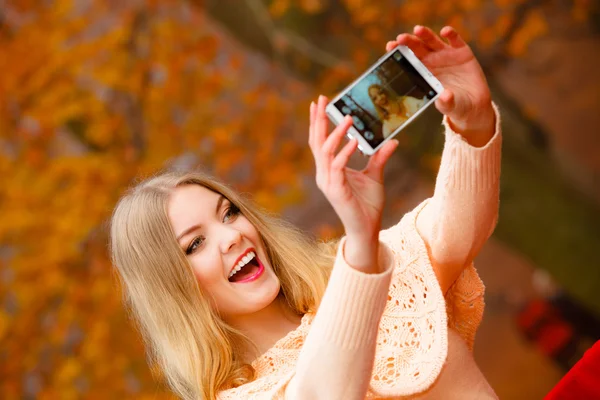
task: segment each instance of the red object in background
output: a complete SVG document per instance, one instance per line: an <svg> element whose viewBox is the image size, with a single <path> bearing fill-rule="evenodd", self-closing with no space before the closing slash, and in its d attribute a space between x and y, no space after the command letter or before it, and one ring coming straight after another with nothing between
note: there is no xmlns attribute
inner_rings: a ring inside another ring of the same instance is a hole
<svg viewBox="0 0 600 400"><path fill-rule="evenodd" d="M536 330L541 321L544 321L553 312L546 300L537 299L531 301L519 314L517 318L517 323L523 331L527 334Z"/></svg>
<svg viewBox="0 0 600 400"><path fill-rule="evenodd" d="M550 303L544 299L532 300L517 316L517 324L523 331L528 338L534 342L537 347L546 355L553 358L557 357L561 351L573 340L574 332L573 327L563 319L559 311Z"/></svg>
<svg viewBox="0 0 600 400"><path fill-rule="evenodd" d="M551 320L539 329L538 336L536 340L538 348L542 350L543 353L551 357L556 357L562 349L566 347L573 338L573 328L568 324L560 320Z"/></svg>
<svg viewBox="0 0 600 400"><path fill-rule="evenodd" d="M600 400L600 341L597 341L583 356L547 395L544 400Z"/></svg>

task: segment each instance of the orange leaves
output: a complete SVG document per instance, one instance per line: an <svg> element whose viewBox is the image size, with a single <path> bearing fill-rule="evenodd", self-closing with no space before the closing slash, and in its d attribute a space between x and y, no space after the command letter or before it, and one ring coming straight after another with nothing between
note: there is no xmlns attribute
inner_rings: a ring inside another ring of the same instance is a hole
<svg viewBox="0 0 600 400"><path fill-rule="evenodd" d="M226 175L229 171L243 161L245 157L247 152L243 149L238 147L230 147L223 151L215 158L214 167L217 175L222 176Z"/></svg>
<svg viewBox="0 0 600 400"><path fill-rule="evenodd" d="M276 18L278 18L282 16L286 13L290 6L290 0L273 0L270 5L269 7L269 11L272 16Z"/></svg>
<svg viewBox="0 0 600 400"><path fill-rule="evenodd" d="M331 224L322 224L317 226L315 230L317 238L326 242L338 238L344 234L343 226L339 225L335 226Z"/></svg>
<svg viewBox="0 0 600 400"><path fill-rule="evenodd" d="M397 15L400 20L409 26L417 24L425 24L429 20L431 16L435 15L435 8L430 0L410 0L403 4L399 9L395 10Z"/></svg>
<svg viewBox="0 0 600 400"><path fill-rule="evenodd" d="M208 35L203 35L197 42L195 46L199 61L202 63L207 63L213 61L213 60L217 54L219 47L219 41L216 37Z"/></svg>
<svg viewBox="0 0 600 400"><path fill-rule="evenodd" d="M373 23L379 20L384 10L376 4L366 4L360 8L360 12L353 14L354 20L357 25L363 25Z"/></svg>
<svg viewBox="0 0 600 400"><path fill-rule="evenodd" d="M305 12L310 14L314 14L318 13L322 11L324 7L324 1L326 0L299 0L300 8Z"/></svg>
<svg viewBox="0 0 600 400"><path fill-rule="evenodd" d="M481 29L477 38L479 46L483 49L487 49L494 45L498 40L507 34L507 32L513 21L513 15L510 13L505 13L500 16L492 25L486 26Z"/></svg>
<svg viewBox="0 0 600 400"><path fill-rule="evenodd" d="M571 11L571 15L575 21L582 22L586 21L591 18L594 13L598 13L600 11L600 7L596 1L590 0L573 0L573 7Z"/></svg>
<svg viewBox="0 0 600 400"><path fill-rule="evenodd" d="M299 7L303 12L310 14L314 14L318 13L322 11L325 5L325 0L272 0L269 5L269 14L275 18L280 18L284 16L290 9L293 6Z"/></svg>
<svg viewBox="0 0 600 400"><path fill-rule="evenodd" d="M8 328L10 321L10 317L7 313L2 310L0 310L0 341L3 341L4 338L7 333Z"/></svg>
<svg viewBox="0 0 600 400"><path fill-rule="evenodd" d="M530 12L522 26L514 35L508 45L508 52L511 56L518 57L523 56L526 52L529 44L535 39L547 33L549 29L548 24L544 16L542 11L536 10Z"/></svg>
<svg viewBox="0 0 600 400"><path fill-rule="evenodd" d="M56 375L56 383L62 386L72 385L74 380L82 371L81 366L77 359L71 358L67 358L59 368Z"/></svg>
<svg viewBox="0 0 600 400"><path fill-rule="evenodd" d="M472 12L478 9L482 6L483 2L483 0L460 0L458 3L460 8L464 11L467 12Z"/></svg>
<svg viewBox="0 0 600 400"><path fill-rule="evenodd" d="M494 0L494 4L498 7L502 9L513 7L522 3L523 3L524 0Z"/></svg>

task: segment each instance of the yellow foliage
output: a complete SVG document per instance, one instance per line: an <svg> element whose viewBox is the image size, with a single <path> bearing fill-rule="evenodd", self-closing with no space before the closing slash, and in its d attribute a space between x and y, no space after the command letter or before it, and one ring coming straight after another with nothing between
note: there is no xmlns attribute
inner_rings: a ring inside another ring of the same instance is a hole
<svg viewBox="0 0 600 400"><path fill-rule="evenodd" d="M573 0L573 7L571 11L571 14L574 20L578 22L584 22L588 20L590 16L594 14L594 7L596 8L595 12L597 12L600 7L596 2L589 0Z"/></svg>
<svg viewBox="0 0 600 400"><path fill-rule="evenodd" d="M298 87L258 85L242 90L252 72L237 71L247 65L245 52L234 51L230 62L233 72L226 73L214 64L223 47L219 34L204 27L202 9L191 7L187 15L174 6L164 13L164 6L185 3L177 0L155 0L152 5L108 7L102 0L92 0L87 7L74 9L73 1L47 3L33 2L26 7L28 17L12 27L11 35L0 36L0 145L0 173L4 181L0 191L0 242L15 253L2 264L12 278L6 287L18 311L15 316L0 310L0 335L3 349L13 362L0 366L0 398L23 398L23 377L38 366L43 357L46 366L40 373L44 384L37 398L81 398L75 382L83 379L97 398L131 398L125 379L133 374L141 386L135 398L173 398L157 388L145 363L144 347L123 310L106 250L106 223L118 197L135 177L151 175L185 151L202 154L201 160L226 179L229 172L241 165L257 172L241 186L252 192L261 187L258 196L273 212L302 199L302 189L296 176L307 163L290 164L286 159L304 160L305 145L286 140L279 154L272 154L296 110L280 94L287 91L299 99ZM303 7L315 11L323 3L304 1ZM212 143L212 150L199 150L205 139ZM226 96L243 103L215 101ZM270 170L276 171L266 179L260 178ZM11 154L3 153L5 148L17 149ZM72 346L67 357L64 346Z"/></svg>
<svg viewBox="0 0 600 400"><path fill-rule="evenodd" d="M0 310L0 341L3 341L8 329L10 318L8 314L2 310Z"/></svg>
<svg viewBox="0 0 600 400"><path fill-rule="evenodd" d="M519 57L524 55L530 43L537 38L542 36L548 32L548 24L544 16L542 11L534 10L527 17L521 28L515 33L508 45L508 53L512 56Z"/></svg>
<svg viewBox="0 0 600 400"><path fill-rule="evenodd" d="M283 16L286 13L290 6L290 0L273 0L270 5L269 7L269 11L272 16L276 18Z"/></svg>
<svg viewBox="0 0 600 400"><path fill-rule="evenodd" d="M23 377L44 362L41 378L46 384L37 395L38 399L79 398L78 379L87 382L89 398L173 398L154 382L139 335L127 320L107 253L107 222L118 198L135 179L156 173L170 161L191 153L191 163L198 163L226 180L236 174L247 174L237 187L252 194L257 203L275 213L304 199L301 175L315 167L306 143L308 101L304 81L286 82L277 66L254 68L262 63L212 28L202 8L185 0L143 0L139 2L78 2L60 0L56 2L22 1L12 2L28 16L11 26L0 37L0 171L2 182L0 193L0 249L7 248L11 256L1 263L11 277L1 294L11 293L17 312L13 315L0 310L0 340L12 363L0 366L0 398L24 398ZM275 0L268 3L271 17L284 17L300 11L326 20L330 45L346 34L349 64L330 62L333 66L322 69L319 56L290 60L316 79L320 93L331 95L351 81L382 52L384 42L417 23L439 26L448 21L469 41L473 34L480 44L490 45L506 32L511 20L509 8L523 0L494 0L506 9L496 22L480 32L474 17L485 4L480 0L422 0L392 1L343 0L343 4L351 18L341 19L337 13L323 12L330 2L323 0ZM509 45L511 54L522 55L531 41L548 31L542 13L531 15ZM340 235L339 226L321 226L317 232L322 238ZM422 158L423 165L435 171L439 165L439 156ZM127 388L130 375L139 382L139 391L133 395ZM587 10L586 0L576 0L575 17ZM289 52L294 43L282 36L278 39Z"/></svg>
<svg viewBox="0 0 600 400"><path fill-rule="evenodd" d="M310 14L314 14L318 13L322 11L324 7L323 0L300 0L300 6L303 11Z"/></svg>

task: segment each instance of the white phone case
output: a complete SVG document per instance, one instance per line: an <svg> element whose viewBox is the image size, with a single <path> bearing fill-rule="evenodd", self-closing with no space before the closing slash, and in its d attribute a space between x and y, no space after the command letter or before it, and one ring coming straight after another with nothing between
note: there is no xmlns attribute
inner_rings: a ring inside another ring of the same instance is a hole
<svg viewBox="0 0 600 400"><path fill-rule="evenodd" d="M348 129L348 138L357 138L359 151L368 156L372 155L407 126L420 114L437 99L444 89L442 85L433 75L421 62L407 46L398 46L383 56L365 72L347 87L333 99L329 103L326 108L326 112L328 116L336 125L340 124L345 116L334 104L345 96L358 84L387 60L391 58L398 50L402 55L412 66L430 87L435 91L435 95L431 98L386 138L374 147L369 141L359 133L354 124ZM355 118L355 124L357 123Z"/></svg>

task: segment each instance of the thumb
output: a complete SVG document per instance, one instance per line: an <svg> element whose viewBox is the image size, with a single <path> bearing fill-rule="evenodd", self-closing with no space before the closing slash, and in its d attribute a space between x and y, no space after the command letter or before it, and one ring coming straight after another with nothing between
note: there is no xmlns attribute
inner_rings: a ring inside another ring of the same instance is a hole
<svg viewBox="0 0 600 400"><path fill-rule="evenodd" d="M383 178L383 170L387 162L398 146L399 144L398 140L394 139L389 141L378 151L370 158L363 172L372 179L378 182L382 182Z"/></svg>
<svg viewBox="0 0 600 400"><path fill-rule="evenodd" d="M444 89L438 98L435 103L436 107L442 114L447 115L453 111L455 107L455 100L454 93L448 89Z"/></svg>

